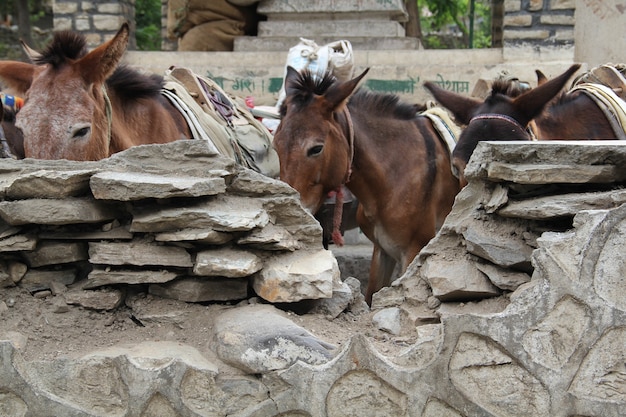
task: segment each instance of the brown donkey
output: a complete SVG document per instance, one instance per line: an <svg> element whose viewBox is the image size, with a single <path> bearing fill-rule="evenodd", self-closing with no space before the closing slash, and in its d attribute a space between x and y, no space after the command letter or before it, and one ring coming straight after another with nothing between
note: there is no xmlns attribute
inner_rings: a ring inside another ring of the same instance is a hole
<svg viewBox="0 0 626 417"><path fill-rule="evenodd" d="M129 24L123 24L117 34L110 40L88 53L84 36L69 31L57 32L49 46L40 54L25 47L34 64L11 61L0 61L0 79L25 98L24 107L16 114L16 126L22 130L24 139L24 153L26 157L44 159L98 160L135 145L151 143L164 143L192 136L182 115L161 95L162 77L145 75L126 67L118 65L126 49L129 37Z"/></svg>
<svg viewBox="0 0 626 417"><path fill-rule="evenodd" d="M459 182L452 174L450 166L450 153L445 142L440 138L427 117L416 115L417 106L400 103L397 96L386 94L377 94L363 90L354 91L366 72L347 82L336 81L330 74L316 76L306 71L300 73L289 67L285 78L286 98L281 108L282 119L273 139L280 158L280 177L300 192L302 204L313 214L318 211L328 192L339 189L345 184L359 201L357 220L362 231L374 243L366 300L370 304L374 292L389 284L396 262L400 262L402 272L435 234L449 212L459 189Z"/></svg>
<svg viewBox="0 0 626 417"><path fill-rule="evenodd" d="M450 110L458 122L465 125L453 153L453 164L455 173L465 186L466 181L463 175L465 167L478 143L485 140L501 141L506 140L585 140L620 139L620 132L615 131L603 111L585 91L579 90L564 92L563 88L567 82L581 66L576 63L562 74L550 80L545 79L538 71L539 85L535 88L512 97L509 85L497 83L493 85L491 95L483 101L442 89L434 83L426 82L425 86L440 104ZM532 122L532 129L528 128Z"/></svg>

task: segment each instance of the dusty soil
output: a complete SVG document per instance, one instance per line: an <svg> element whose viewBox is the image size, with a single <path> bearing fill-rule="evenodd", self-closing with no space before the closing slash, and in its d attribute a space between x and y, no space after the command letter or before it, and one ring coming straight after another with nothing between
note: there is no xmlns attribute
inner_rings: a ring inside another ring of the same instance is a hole
<svg viewBox="0 0 626 417"><path fill-rule="evenodd" d="M146 293L144 288L136 288L134 293L128 293L125 304L112 311L95 311L72 305L66 305L62 295L50 295L44 298L37 298L21 287L0 288L0 338L12 340L26 360L49 360L66 357L79 357L95 350L119 344L133 344L145 341L175 341L195 347L210 358L213 354L209 348L214 318L224 309L237 308L237 304L202 304L188 303L156 297ZM336 346L339 352L356 333L366 335L383 354L395 355L414 341L414 335L393 336L374 327L371 320L373 313L369 312L358 315L348 312L333 319L323 315L307 313L305 306L296 306L303 311L293 312L281 306L289 315L290 319L321 339ZM262 302L257 297L241 303Z"/></svg>

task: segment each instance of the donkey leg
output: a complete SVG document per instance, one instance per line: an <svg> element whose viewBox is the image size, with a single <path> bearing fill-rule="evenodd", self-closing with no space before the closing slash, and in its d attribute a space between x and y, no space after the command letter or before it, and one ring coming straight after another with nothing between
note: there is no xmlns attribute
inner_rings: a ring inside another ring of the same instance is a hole
<svg viewBox="0 0 626 417"><path fill-rule="evenodd" d="M369 277L365 298L367 304L371 306L372 298L373 294L385 286L390 285L392 275L396 265L396 261L376 244L374 246L371 262Z"/></svg>

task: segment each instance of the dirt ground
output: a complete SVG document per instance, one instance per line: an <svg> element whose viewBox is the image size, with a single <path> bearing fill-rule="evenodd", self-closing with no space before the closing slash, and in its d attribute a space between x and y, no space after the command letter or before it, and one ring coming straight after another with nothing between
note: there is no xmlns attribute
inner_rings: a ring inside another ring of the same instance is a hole
<svg viewBox="0 0 626 417"><path fill-rule="evenodd" d="M162 298L145 293L145 288L137 288L135 293L127 293L125 304L112 311L95 311L72 305L66 305L62 295L37 298L21 287L0 288L0 338L12 340L26 360L49 360L66 357L80 357L95 350L119 344L134 344L146 341L174 341L193 346L211 358L212 354L208 346L212 333L214 318L224 309L236 308L238 304L204 304L188 303ZM292 321L308 330L317 337L336 346L339 352L356 333L366 335L383 354L395 355L414 342L413 335L395 336L377 329L372 323L372 311L358 315L348 312L333 319L323 315L289 311L284 308ZM264 302L256 297L240 303Z"/></svg>

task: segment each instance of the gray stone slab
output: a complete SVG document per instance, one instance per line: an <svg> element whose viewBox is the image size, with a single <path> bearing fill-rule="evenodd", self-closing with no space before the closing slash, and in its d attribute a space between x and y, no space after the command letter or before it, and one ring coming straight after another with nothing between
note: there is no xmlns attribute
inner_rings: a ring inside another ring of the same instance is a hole
<svg viewBox="0 0 626 417"><path fill-rule="evenodd" d="M38 267L57 264L63 264L81 261L88 259L87 248L86 243L78 242L58 242L42 241L34 250L23 254L24 258L31 267Z"/></svg>
<svg viewBox="0 0 626 417"><path fill-rule="evenodd" d="M164 269L156 270L143 269L139 270L124 270L105 268L107 269L96 268L88 274L88 279L83 285L83 289L93 289L99 287L110 285L127 284L139 284L162 283L171 281L183 275L184 273L165 270Z"/></svg>
<svg viewBox="0 0 626 417"><path fill-rule="evenodd" d="M259 203L253 199L230 196L226 198L215 198L208 201L193 202L180 207L160 206L141 209L134 213L130 231L135 232L169 232L187 228L201 229L206 228L224 232L236 232L247 231L267 225L269 221L269 217L266 211Z"/></svg>
<svg viewBox="0 0 626 417"><path fill-rule="evenodd" d="M184 268L194 266L190 255L184 248L173 246L162 245L141 241L134 241L130 242L89 242L89 261L94 264L115 265L154 266L165 266L180 267Z"/></svg>
<svg viewBox="0 0 626 417"><path fill-rule="evenodd" d="M8 199L45 198L61 198L81 195L89 192L89 181L92 174L97 171L91 169L81 170L49 170L43 169L24 173L2 187L2 190Z"/></svg>
<svg viewBox="0 0 626 417"><path fill-rule="evenodd" d="M35 199L8 201L0 201L0 216L8 223L12 225L36 224L51 225L61 225L77 223L98 223L112 220L120 216L121 212L117 206L87 198L67 198L65 199Z"/></svg>
<svg viewBox="0 0 626 417"><path fill-rule="evenodd" d="M101 172L92 176L90 186L95 199L130 201L151 198L161 199L179 197L195 197L215 195L225 192L226 186L224 179L220 176L213 177L209 176L205 177L167 176L143 173L115 172Z"/></svg>
<svg viewBox="0 0 626 417"><path fill-rule="evenodd" d="M249 280L246 278L221 278L213 277L209 278L185 277L163 284L151 284L149 287L150 294L187 302L235 301L247 298L248 294Z"/></svg>
<svg viewBox="0 0 626 417"><path fill-rule="evenodd" d="M616 177L619 177L618 173L624 168L613 165L585 165L539 164L521 164L493 162L488 165L487 177L492 180L501 180L513 182L520 184L543 184L566 183L570 184L587 183L607 183L614 182Z"/></svg>
<svg viewBox="0 0 626 417"><path fill-rule="evenodd" d="M504 217L513 217L525 219L530 219L543 220L564 217L572 217L583 210L594 210L614 208L626 203L626 190L617 189L613 191L589 193L574 193L559 195L554 195L518 201L509 201L507 205L497 210L497 214Z"/></svg>

